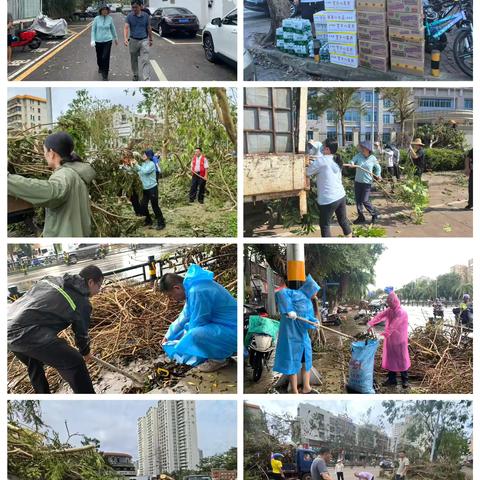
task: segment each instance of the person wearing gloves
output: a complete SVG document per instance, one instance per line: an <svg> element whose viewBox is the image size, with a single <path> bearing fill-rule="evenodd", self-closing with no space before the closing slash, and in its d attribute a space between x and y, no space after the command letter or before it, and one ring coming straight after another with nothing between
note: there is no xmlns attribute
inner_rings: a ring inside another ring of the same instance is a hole
<svg viewBox="0 0 480 480"><path fill-rule="evenodd" d="M381 181L381 167L377 159L372 153L372 148L371 143L365 141L360 143L359 148L359 153L344 167L356 169L354 186L356 206L357 207L358 217L353 223L356 224L364 224L366 221L363 211L364 206L372 216L371 224L374 224L379 217L378 212L373 206L370 201L370 196L372 185L374 178Z"/></svg>
<svg viewBox="0 0 480 480"><path fill-rule="evenodd" d="M102 271L93 264L82 269L78 275L65 274L61 277L48 276L40 280L26 293L9 307L7 318L7 338L8 350L14 354L17 359L26 365L30 381L36 394L50 394L49 385L44 372L44 365L54 368L70 386L74 393L95 393L86 363L91 361L89 329L92 308L89 299L100 292L104 277ZM69 345L67 341L56 336L68 327L72 328L77 349Z"/></svg>
<svg viewBox="0 0 480 480"><path fill-rule="evenodd" d="M385 329L381 334L384 339L382 359L382 368L388 371L388 377L384 385L389 386L397 385L397 373L400 372L403 388L408 388L408 371L411 365L408 348L408 314L402 307L400 301L395 292L391 291L388 295L386 302L388 308L378 314L367 323L370 331L376 325L385 321Z"/></svg>
<svg viewBox="0 0 480 480"><path fill-rule="evenodd" d="M141 203L141 209L145 217L145 226L149 226L153 224L148 207L149 203L151 203L157 222L156 230L163 230L166 225L163 214L158 203L158 193L157 170L154 162L149 160L146 154L143 159L143 163L139 165L134 158L131 163L133 169L139 174L143 189L143 195Z"/></svg>
<svg viewBox="0 0 480 480"><path fill-rule="evenodd" d="M95 171L91 165L83 161L74 153L74 143L72 138L67 132L58 132L47 137L44 143L44 155L48 166L53 172L48 180L29 178L13 174L8 174L8 195L27 201L37 207L45 207L45 220L43 232L43 237L88 237L91 233L91 210L89 192L89 187L95 176Z"/></svg>
<svg viewBox="0 0 480 480"><path fill-rule="evenodd" d="M282 454L278 453L273 453L271 457L271 464L272 472L271 477L274 479L283 479L285 478L285 474L283 472L283 465L282 460L284 457Z"/></svg>
<svg viewBox="0 0 480 480"><path fill-rule="evenodd" d="M179 316L170 326L162 343L163 349L168 357L178 363L196 366L203 372L212 372L220 369L228 365L230 357L237 352L237 303L234 297L222 286L214 281L214 273L203 269L199 265L192 264L188 269L185 277L172 273L168 273L162 276L158 283L159 291L167 295L170 299L180 302L185 302L185 306Z"/></svg>
<svg viewBox="0 0 480 480"><path fill-rule="evenodd" d="M336 153L338 149L338 143L334 140L326 139L324 143L318 142L310 141L310 154L314 160L307 168L307 176L316 176L317 196L317 202L319 206L319 220L322 237L331 237L330 223L334 213L345 236L350 237L352 233L346 210L346 194L342 182L342 162Z"/></svg>
<svg viewBox="0 0 480 480"><path fill-rule="evenodd" d="M118 46L118 38L115 26L112 18L110 14L110 6L107 4L101 4L99 8L99 15L95 17L92 25L91 36L91 46L96 48L98 71L102 76L103 81L107 81L110 68L110 60L112 43L115 42L115 45Z"/></svg>
<svg viewBox="0 0 480 480"><path fill-rule="evenodd" d="M276 292L276 300L281 318L273 370L288 375L292 393L299 394L297 373L301 370L303 384L302 393L309 393L314 392L310 385L310 373L312 366L312 347L310 338L308 334L308 329L315 329L315 327L296 318L301 317L313 322L317 322L314 312L313 300L320 289L319 285L314 281L310 274L300 289L296 290L286 288Z"/></svg>

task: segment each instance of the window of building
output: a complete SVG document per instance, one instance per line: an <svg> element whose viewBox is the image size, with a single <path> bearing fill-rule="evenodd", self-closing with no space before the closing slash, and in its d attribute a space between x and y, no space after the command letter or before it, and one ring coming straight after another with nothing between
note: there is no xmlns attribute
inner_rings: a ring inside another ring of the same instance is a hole
<svg viewBox="0 0 480 480"><path fill-rule="evenodd" d="M317 115L314 113L310 111L309 111L307 116L308 120L317 120Z"/></svg>
<svg viewBox="0 0 480 480"><path fill-rule="evenodd" d="M332 123L336 121L336 115L334 111L332 110L327 110L327 122L332 122Z"/></svg>
<svg viewBox="0 0 480 480"><path fill-rule="evenodd" d="M464 101L464 108L468 110L473 110L473 98L465 98Z"/></svg>
<svg viewBox="0 0 480 480"><path fill-rule="evenodd" d="M453 99L447 98L419 98L419 106L423 108L434 108L445 109L449 109L454 108Z"/></svg>
<svg viewBox="0 0 480 480"><path fill-rule="evenodd" d="M353 142L353 131L351 130L347 130L345 133L345 142Z"/></svg>
<svg viewBox="0 0 480 480"><path fill-rule="evenodd" d="M327 138L330 139L336 139L337 135L336 130L334 129L328 129L327 132Z"/></svg>
<svg viewBox="0 0 480 480"><path fill-rule="evenodd" d="M386 144L390 143L391 137L391 133L389 132L383 132L382 137L382 141L385 145Z"/></svg>
<svg viewBox="0 0 480 480"><path fill-rule="evenodd" d="M383 114L383 123L386 124L390 124L394 123L393 120L393 115L390 114L390 113L387 113Z"/></svg>
<svg viewBox="0 0 480 480"><path fill-rule="evenodd" d="M356 110L348 110L345 115L345 121L348 122L354 122L359 123L360 121L360 114L359 110L354 109Z"/></svg>
<svg viewBox="0 0 480 480"><path fill-rule="evenodd" d="M313 131L307 131L307 140L313 140Z"/></svg>
<svg viewBox="0 0 480 480"><path fill-rule="evenodd" d="M373 93L370 91L365 91L364 94L364 101L370 103L373 101Z"/></svg>
<svg viewBox="0 0 480 480"><path fill-rule="evenodd" d="M392 101L390 100L385 99L384 98L383 103L384 108L391 108L393 105Z"/></svg>

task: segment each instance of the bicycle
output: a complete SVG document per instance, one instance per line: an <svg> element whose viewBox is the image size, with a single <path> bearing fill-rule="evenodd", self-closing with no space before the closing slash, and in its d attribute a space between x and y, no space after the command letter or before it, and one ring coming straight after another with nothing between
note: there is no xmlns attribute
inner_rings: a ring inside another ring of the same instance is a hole
<svg viewBox="0 0 480 480"><path fill-rule="evenodd" d="M435 0L430 0L430 2L425 2L424 7L425 43L425 52L430 53L434 50L444 51L448 44L447 34L456 26L459 30L455 37L453 45L453 54L456 62L461 71L467 75L473 78L473 8L470 0L451 0L447 1Z"/></svg>

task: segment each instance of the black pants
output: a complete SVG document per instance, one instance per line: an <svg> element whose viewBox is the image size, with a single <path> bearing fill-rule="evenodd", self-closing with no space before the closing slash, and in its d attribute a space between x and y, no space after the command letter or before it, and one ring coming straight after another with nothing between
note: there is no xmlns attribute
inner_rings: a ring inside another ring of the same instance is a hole
<svg viewBox="0 0 480 480"><path fill-rule="evenodd" d="M285 478L281 475L283 474L277 473L272 473L274 472L270 473L269 477L272 479L282 479Z"/></svg>
<svg viewBox="0 0 480 480"><path fill-rule="evenodd" d="M111 53L112 41L107 42L96 42L95 46L96 50L98 67L101 73L107 75L109 71L110 67L110 57Z"/></svg>
<svg viewBox="0 0 480 480"><path fill-rule="evenodd" d="M95 393L91 379L86 365L82 355L76 349L72 347L64 340L57 338L57 339L41 348L35 348L25 352L13 352L18 359L27 366L29 378L36 394L49 394L50 390L44 369L44 365L50 366L57 370L60 375L70 386L74 393L83 394Z"/></svg>
<svg viewBox="0 0 480 480"><path fill-rule="evenodd" d="M405 480L405 476L400 475L396 474L395 476L395 480Z"/></svg>
<svg viewBox="0 0 480 480"><path fill-rule="evenodd" d="M198 193L198 199L199 203L203 204L204 200L206 184L206 179L202 178L197 175L193 175L192 178L191 186L190 190L189 197L190 202L195 202Z"/></svg>
<svg viewBox="0 0 480 480"><path fill-rule="evenodd" d="M388 171L390 175L392 178L395 177L398 179L396 180L400 180L400 170L399 165L395 165L391 167L388 167Z"/></svg>
<svg viewBox="0 0 480 480"><path fill-rule="evenodd" d="M468 182L468 205L469 207L473 207L473 171L471 171L469 175Z"/></svg>
<svg viewBox="0 0 480 480"><path fill-rule="evenodd" d="M366 183L355 182L354 187L355 198L358 215L359 217L364 218L363 207L373 216L378 215L378 211L374 208L370 201L371 185Z"/></svg>
<svg viewBox="0 0 480 480"><path fill-rule="evenodd" d="M388 371L388 382L392 384L392 385L396 385L397 383L397 372ZM404 384L408 383L408 371L402 371L404 372L400 372L402 384Z"/></svg>
<svg viewBox="0 0 480 480"><path fill-rule="evenodd" d="M313 22L315 13L325 10L325 2L324 1L320 2L303 2L298 5L298 11L302 18L307 19Z"/></svg>
<svg viewBox="0 0 480 480"><path fill-rule="evenodd" d="M337 480L344 480L344 473L342 472L337 472Z"/></svg>
<svg viewBox="0 0 480 480"><path fill-rule="evenodd" d="M422 163L415 163L415 170L414 175L418 177L421 180L423 174L425 170L425 165Z"/></svg>
<svg viewBox="0 0 480 480"><path fill-rule="evenodd" d="M158 186L156 186L147 190L143 190L143 196L141 205L141 209L146 218L146 224L152 224L152 220L149 211L148 206L150 202L156 219L159 226L165 226L165 221L163 215L158 203Z"/></svg>
<svg viewBox="0 0 480 480"><path fill-rule="evenodd" d="M139 197L137 193L135 192L133 192L129 198L133 208L136 215L140 215L143 214L143 213Z"/></svg>
<svg viewBox="0 0 480 480"><path fill-rule="evenodd" d="M346 211L346 197L326 205L319 205L319 221L322 237L331 237L330 223L333 215L335 213L337 220L343 231L344 235L348 235L351 234L351 230Z"/></svg>

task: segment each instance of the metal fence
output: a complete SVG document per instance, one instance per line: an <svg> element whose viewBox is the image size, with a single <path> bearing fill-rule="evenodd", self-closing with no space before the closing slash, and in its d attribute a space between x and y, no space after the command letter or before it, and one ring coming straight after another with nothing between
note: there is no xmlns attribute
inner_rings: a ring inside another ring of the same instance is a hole
<svg viewBox="0 0 480 480"><path fill-rule="evenodd" d="M14 20L24 20L33 19L37 17L39 13L42 13L42 0L7 0L8 12L12 15Z"/></svg>

